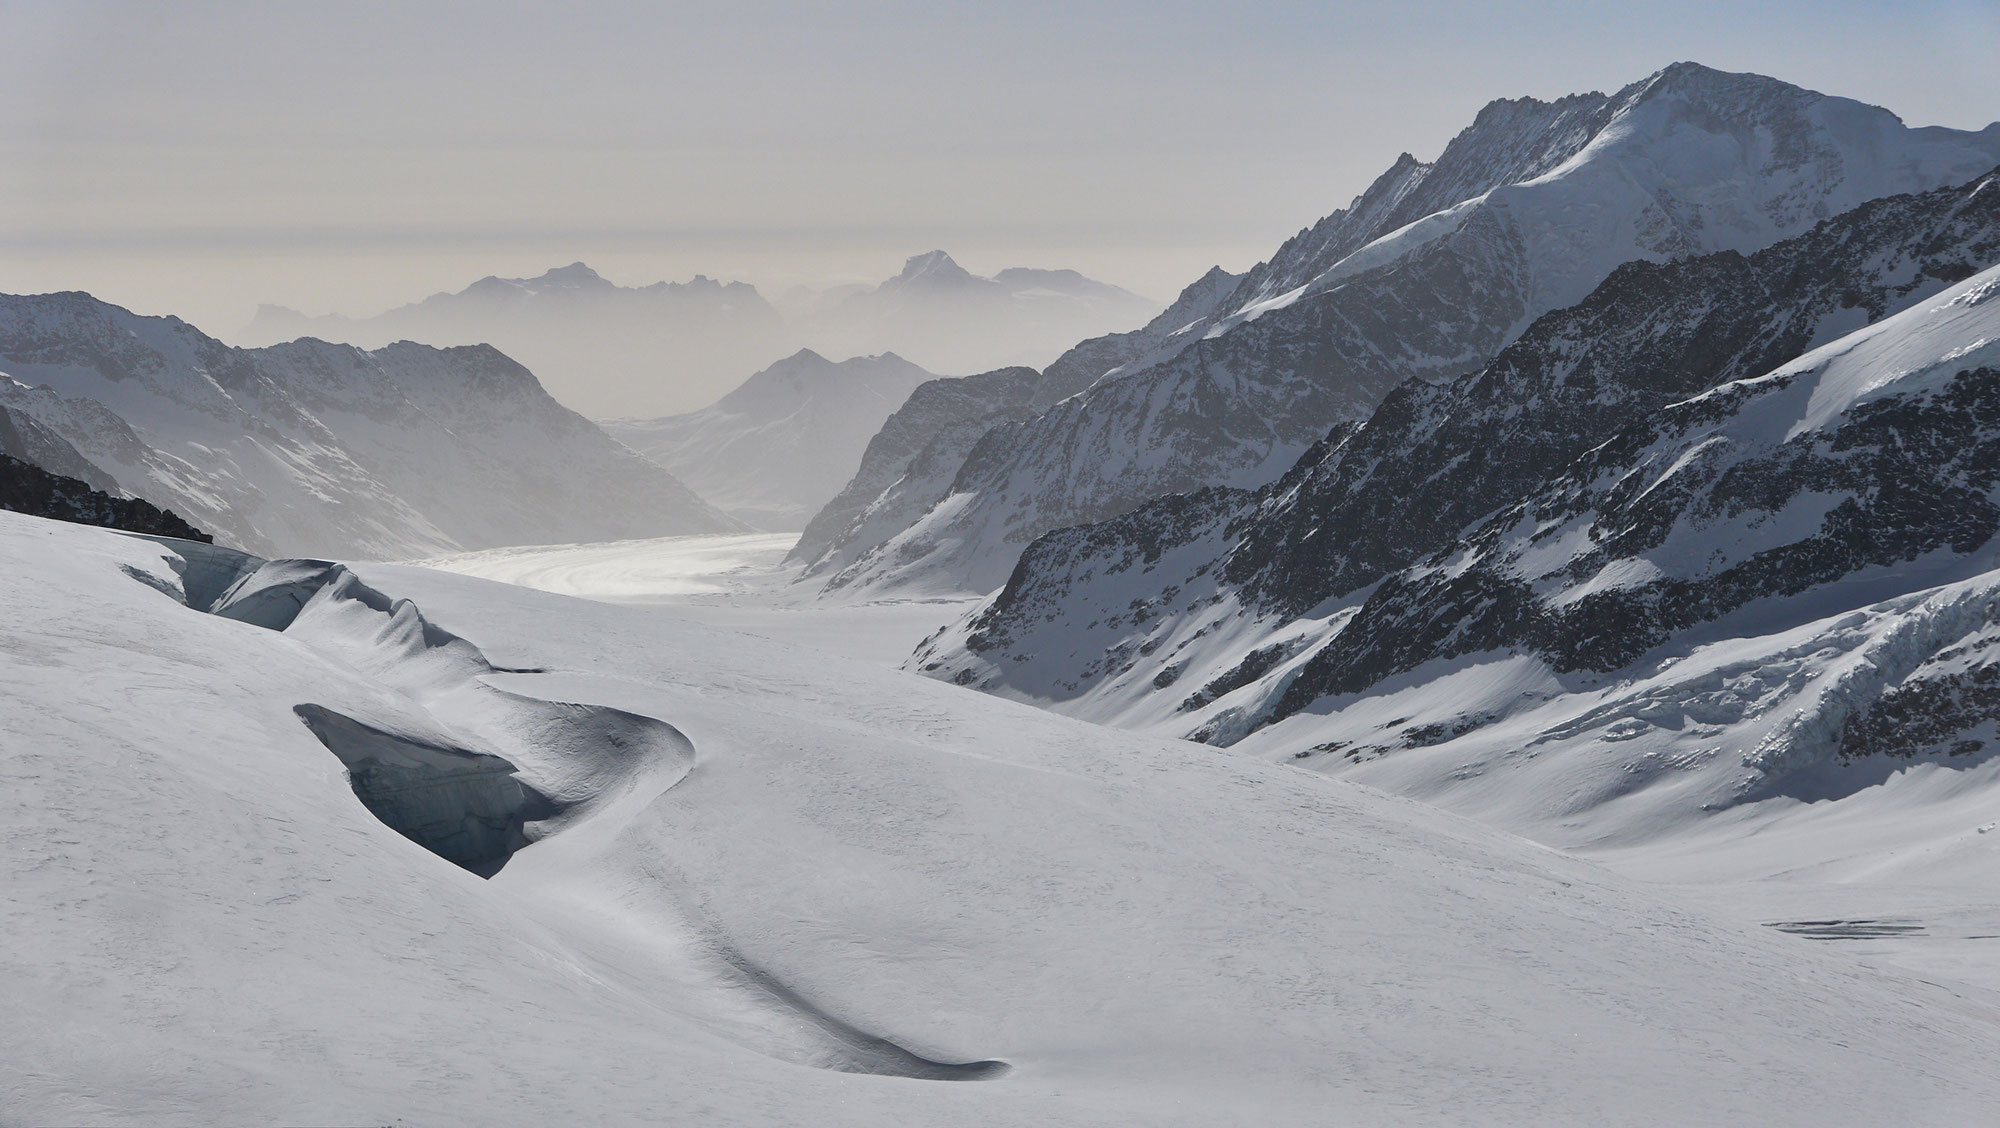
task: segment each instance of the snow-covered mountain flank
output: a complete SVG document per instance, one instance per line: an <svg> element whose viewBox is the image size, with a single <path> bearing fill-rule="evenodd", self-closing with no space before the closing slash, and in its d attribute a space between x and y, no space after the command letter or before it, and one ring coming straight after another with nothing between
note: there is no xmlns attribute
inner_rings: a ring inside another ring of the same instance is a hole
<svg viewBox="0 0 2000 1128"><path fill-rule="evenodd" d="M1405 157L1350 206L1302 232L1242 279L1205 315L1177 328L1155 348L1045 411L991 428L975 444L938 498L900 529L878 525L851 550L834 586L884 591L998 587L1029 540L1052 529L1116 516L1154 497L1216 485L1251 487L1271 481L1337 422L1363 420L1393 387L1409 379L1444 380L1480 369L1542 314L1580 301L1625 261L1663 262L1716 251L1753 252L1875 198L1961 183L2000 163L2000 123L1979 132L1907 127L1889 111L1763 78L1679 63L1613 94L1494 102L1429 165Z"/></svg>
<svg viewBox="0 0 2000 1128"><path fill-rule="evenodd" d="M935 376L893 354L858 357L835 363L809 350L803 350L756 374L713 405L692 413L652 420L608 420L600 425L611 435L661 465L733 517L765 530L798 530L835 495L860 461L868 442L917 387Z"/></svg>
<svg viewBox="0 0 2000 1128"><path fill-rule="evenodd" d="M309 339L255 351L231 348L175 318L142 317L80 293L0 297L0 403L60 438L124 489L186 518L227 543L260 551L390 558L472 547L724 531L740 527L673 478L549 397L529 371L487 345L441 349L404 342L371 352Z"/></svg>
<svg viewBox="0 0 2000 1128"><path fill-rule="evenodd" d="M1879 200L1761 252L1625 265L1583 303L1544 316L1482 372L1440 384L1408 382L1362 424L1338 427L1276 483L1257 491L1218 489L1163 499L1107 523L1053 533L1035 542L1002 592L912 660L929 673L1100 718L1194 736L1459 801L1542 836L1637 835L1672 819L1639 817L1655 807L1685 814L1780 796L1844 796L1915 760L1980 765L2000 738L1984 659L2000 576L2000 407L2000 173L1965 186Z"/></svg>
<svg viewBox="0 0 2000 1128"><path fill-rule="evenodd" d="M108 494L123 496L124 492L113 476L87 459L65 439L30 415L11 411L0 405L0 454L36 466L55 475L80 481L92 489Z"/></svg>
<svg viewBox="0 0 2000 1128"><path fill-rule="evenodd" d="M1158 310L1158 303L1068 270L1006 269L989 278L971 274L940 250L912 257L898 275L878 285L789 294L775 307L751 285L696 276L692 281L623 288L579 262L530 278L487 277L456 293L441 293L369 318L311 317L281 307L263 306L244 333L247 344L272 344L307 335L374 348L407 339L441 346L490 343L534 370L559 400L596 418L676 415L712 401L758 370L803 347L837 358L896 352L933 371L976 372L1005 364L1044 364L1080 339L1144 322Z"/></svg>

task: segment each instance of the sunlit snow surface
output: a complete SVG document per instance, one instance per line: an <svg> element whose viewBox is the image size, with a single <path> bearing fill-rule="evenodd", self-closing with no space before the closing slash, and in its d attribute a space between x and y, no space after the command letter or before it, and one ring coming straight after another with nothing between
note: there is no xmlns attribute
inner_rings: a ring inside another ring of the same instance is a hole
<svg viewBox="0 0 2000 1128"><path fill-rule="evenodd" d="M415 561L430 568L601 601L674 605L681 617L890 666L902 664L921 639L973 606L974 598L884 599L862 604L841 604L814 600L815 587L793 584L796 574L781 563L798 538L796 533L739 535L689 536L591 544L512 547Z"/></svg>
<svg viewBox="0 0 2000 1128"><path fill-rule="evenodd" d="M686 596L746 591L763 586L797 538L795 533L676 537L575 545L509 547L422 560L414 563L447 571L520 585L554 593L615 601L667 601Z"/></svg>
<svg viewBox="0 0 2000 1128"><path fill-rule="evenodd" d="M2000 1100L2000 1013L1987 993L1861 965L1838 946L1734 920L1421 804L1238 754L1109 730L849 659L688 622L681 607L586 601L409 566L362 566L315 591L283 632L198 611L233 574L226 557L0 513L0 828L8 1021L0 1026L0 1119L18 1123L373 1123L805 1125L1975 1123ZM338 761L294 712L306 702L401 740L502 756L556 806L496 877L484 881L392 832L358 802Z"/></svg>

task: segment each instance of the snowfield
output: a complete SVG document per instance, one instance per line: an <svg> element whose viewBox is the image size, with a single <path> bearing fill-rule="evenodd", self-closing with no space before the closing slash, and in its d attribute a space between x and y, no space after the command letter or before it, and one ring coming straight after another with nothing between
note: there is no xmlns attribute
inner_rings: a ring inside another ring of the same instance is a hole
<svg viewBox="0 0 2000 1128"><path fill-rule="evenodd" d="M1978 1122L2000 1103L2000 1007L1991 993L1864 966L1832 946L1714 915L1526 841L1372 789L1191 744L1119 733L815 650L688 622L673 606L587 601L408 566L260 563L221 551L0 514L4 880L10 1019L0 1036L0 1117L14 1123L691 1123L695 1124L1744 1123L1813 1125ZM387 818L434 845L500 866L486 881L384 825Z"/></svg>

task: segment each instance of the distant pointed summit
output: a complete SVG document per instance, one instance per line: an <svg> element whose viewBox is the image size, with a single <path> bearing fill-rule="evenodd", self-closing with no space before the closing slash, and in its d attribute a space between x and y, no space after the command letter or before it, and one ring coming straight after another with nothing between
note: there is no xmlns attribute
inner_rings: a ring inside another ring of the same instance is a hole
<svg viewBox="0 0 2000 1128"><path fill-rule="evenodd" d="M551 269L536 279L523 280L532 285L538 283L545 287L580 288L597 288L611 285L604 278L580 260L563 267Z"/></svg>
<svg viewBox="0 0 2000 1128"><path fill-rule="evenodd" d="M941 270L964 273L963 269L943 250L935 250L910 257L906 262L900 277L911 278L936 270Z"/></svg>
<svg viewBox="0 0 2000 1128"><path fill-rule="evenodd" d="M826 358L811 348L802 348L772 364L766 371L802 371L819 368L831 364Z"/></svg>
<svg viewBox="0 0 2000 1128"><path fill-rule="evenodd" d="M886 291L936 291L998 288L992 280L973 275L958 264L944 250L934 250L908 259L899 275L883 284L882 289Z"/></svg>

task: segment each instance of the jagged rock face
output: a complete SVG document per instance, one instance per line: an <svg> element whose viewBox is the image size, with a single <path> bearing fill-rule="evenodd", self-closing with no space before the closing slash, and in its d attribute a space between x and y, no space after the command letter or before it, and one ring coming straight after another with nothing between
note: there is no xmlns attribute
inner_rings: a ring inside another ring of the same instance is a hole
<svg viewBox="0 0 2000 1128"><path fill-rule="evenodd" d="M1091 339L1075 346L1042 372L1018 366L968 377L940 379L919 387L868 443L859 469L847 486L810 521L787 562L804 565L804 578L824 581L831 589L846 585L857 562L906 529L948 495L966 459L982 436L997 426L1029 419L1155 350L1202 320L1233 286L1237 277L1215 268L1185 289L1173 305L1139 330Z"/></svg>
<svg viewBox="0 0 2000 1128"><path fill-rule="evenodd" d="M2000 259L2000 191L1975 186L1874 202L1751 257L1728 252L1664 266L1638 263L1623 267L1583 303L1543 318L1481 373L1446 385L1411 383L1397 389L1362 429L1309 462L1310 469L1244 517L1245 533L1222 569L1256 606L1296 615L1331 597L1343 596L1450 543L1469 523L1515 500L1547 476L1631 422L1720 383L1761 374L1850 329L1876 321Z"/></svg>
<svg viewBox="0 0 2000 1128"><path fill-rule="evenodd" d="M1876 202L1750 257L1727 253L1666 265L1628 265L1582 305L1547 315L1482 373L1443 385L1400 388L1364 425L1338 428L1272 487L1166 498L1109 522L1055 532L1035 541L995 599L921 648L912 665L934 675L1090 715L1234 742L1262 727L1485 652L1526 653L1560 671L1614 671L1748 606L1804 598L1807 618L1820 594L1878 572L1891 578L1868 599L1951 581L1990 566L2000 471L2000 381L1981 359L1998 284L1970 264L2000 261L2000 178ZM1495 719L1470 713L1392 739L1413 746L1452 740Z"/></svg>
<svg viewBox="0 0 2000 1128"><path fill-rule="evenodd" d="M798 530L831 499L859 462L870 439L919 386L937 377L892 353L833 362L807 349L757 374L716 403L699 411L660 419L607 421L601 425L613 436L669 470L727 513L756 527L777 530Z"/></svg>
<svg viewBox="0 0 2000 1128"><path fill-rule="evenodd" d="M550 398L529 371L488 346L436 349L404 342L371 352L308 339L260 350L231 349L176 319L140 317L80 293L0 298L0 368L16 378L0 384L0 403L37 420L138 495L182 511L232 544L267 553L394 557L461 548L720 531L739 528L671 477Z"/></svg>
<svg viewBox="0 0 2000 1128"><path fill-rule="evenodd" d="M1958 758L1989 753L2000 741L2000 608L1988 603L1983 625L1929 655L1906 677L1889 687L1845 726L1840 737L1840 755L1851 760L1879 756L1910 760L1941 757Z"/></svg>
<svg viewBox="0 0 2000 1128"><path fill-rule="evenodd" d="M1483 651L1521 648L1544 656L1556 670L1619 670L1681 631L1716 620L1760 599L1794 596L1870 569L1912 564L1931 555L1970 558L2000 534L2000 369L1959 369L1944 386L1861 403L1832 422L1772 444L1753 431L1757 414L1779 414L1801 376L1783 375L1735 384L1661 413L1655 422L1628 428L1541 493L1484 524L1449 558L1388 577L1335 638L1306 663L1262 721L1281 719L1330 694L1357 692L1425 662ZM1538 560L1538 548L1570 538L1581 542L1554 567Z"/></svg>
<svg viewBox="0 0 2000 1128"><path fill-rule="evenodd" d="M163 511L142 500L115 496L92 487L86 481L51 473L36 465L0 453L0 509L68 522L209 543L213 539L169 511Z"/></svg>
<svg viewBox="0 0 2000 1128"><path fill-rule="evenodd" d="M945 583L986 591L1004 580L1021 548L1043 531L1116 515L1159 495L1214 485L1255 486L1274 479L1335 421L1364 419L1390 390L1409 377L1441 380L1479 369L1539 316L1581 300L1624 262L1660 262L1722 250L1751 253L1874 198L1962 182L2000 161L2000 126L1978 133L1907 129L1889 112L1765 79L1679 64L1613 95L1491 107L1435 167L1401 163L1352 208L1295 238L1273 262L1252 272L1177 352L1125 370L1027 423L998 428L982 439L944 500L850 575L848 583L881 588ZM1433 192L1471 194L1442 204Z"/></svg>
<svg viewBox="0 0 2000 1128"><path fill-rule="evenodd" d="M839 570L860 552L902 529L942 496L965 453L986 429L1002 421L1030 414L1040 374L1029 368L1010 368L963 378L943 378L920 385L869 441L856 472L847 485L811 518L787 561L805 564L808 577Z"/></svg>

